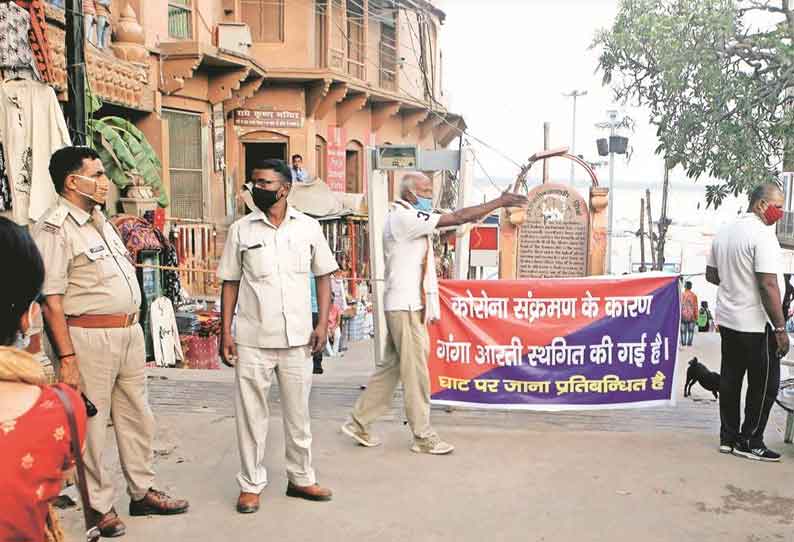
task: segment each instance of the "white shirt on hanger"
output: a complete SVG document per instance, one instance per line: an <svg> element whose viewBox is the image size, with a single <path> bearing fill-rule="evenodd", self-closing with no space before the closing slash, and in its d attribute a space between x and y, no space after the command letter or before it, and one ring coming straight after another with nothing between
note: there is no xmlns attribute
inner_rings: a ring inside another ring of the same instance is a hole
<svg viewBox="0 0 794 542"><path fill-rule="evenodd" d="M156 299L150 307L150 321L156 366L176 367L176 359L183 360L184 358L173 308L171 301L167 297L163 296Z"/></svg>

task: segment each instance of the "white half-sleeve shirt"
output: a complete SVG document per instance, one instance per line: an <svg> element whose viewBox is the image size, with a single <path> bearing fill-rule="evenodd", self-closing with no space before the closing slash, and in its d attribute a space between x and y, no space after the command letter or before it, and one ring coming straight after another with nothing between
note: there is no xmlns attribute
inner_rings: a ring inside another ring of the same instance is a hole
<svg viewBox="0 0 794 542"><path fill-rule="evenodd" d="M418 311L424 308L424 300L422 295L423 267L428 251L427 237L433 234L442 215L434 212L427 212L416 210L406 202L398 201L393 206L387 216L383 234L383 241L385 264L385 278L384 311ZM429 257L434 258L432 252Z"/></svg>
<svg viewBox="0 0 794 542"><path fill-rule="evenodd" d="M720 284L718 288L715 320L718 325L737 331L763 333L769 320L761 299L756 273L777 274L781 297L785 291L782 274L782 259L781 250L773 227L768 226L755 214L748 212L720 230L713 241L707 260L707 266L717 268L720 280ZM778 301L782 304L782 298Z"/></svg>

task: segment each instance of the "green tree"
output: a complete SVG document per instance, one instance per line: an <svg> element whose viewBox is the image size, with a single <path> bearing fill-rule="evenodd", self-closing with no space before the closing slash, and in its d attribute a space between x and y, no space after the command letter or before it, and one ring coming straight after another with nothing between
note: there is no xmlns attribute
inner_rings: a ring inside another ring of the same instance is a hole
<svg viewBox="0 0 794 542"><path fill-rule="evenodd" d="M599 65L605 85L611 85L617 100L647 107L660 143L656 150L671 167L682 165L691 179L706 174L719 181L706 187L707 204L718 206L728 194L746 192L761 182L776 180L781 167L787 138L790 151L794 137L794 13L791 0L621 0L617 16L611 29L598 32L593 45L600 49Z"/></svg>

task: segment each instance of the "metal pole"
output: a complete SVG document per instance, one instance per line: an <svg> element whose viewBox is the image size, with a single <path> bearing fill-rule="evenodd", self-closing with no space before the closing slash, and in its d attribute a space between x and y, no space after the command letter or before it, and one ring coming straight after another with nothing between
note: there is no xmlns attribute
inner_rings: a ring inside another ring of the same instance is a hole
<svg viewBox="0 0 794 542"><path fill-rule="evenodd" d="M576 115L576 104L578 95L574 91L573 97L573 101L572 140L571 149L570 153L575 156ZM570 185L573 186L574 184L575 167L575 163L571 160L570 169Z"/></svg>
<svg viewBox="0 0 794 542"><path fill-rule="evenodd" d="M612 263L613 233L614 203L614 154L610 145L609 160L609 186L608 209L608 226L607 249L607 273L612 275L613 271ZM616 132L616 123L617 111L608 111L609 116L610 130L610 143Z"/></svg>
<svg viewBox="0 0 794 542"><path fill-rule="evenodd" d="M656 255L654 246L653 235L653 222L651 213L650 190L646 188L646 204L648 219L649 242L651 258L652 265L652 269L656 269Z"/></svg>
<svg viewBox="0 0 794 542"><path fill-rule="evenodd" d="M66 117L73 145L86 145L86 139L85 76L86 78L85 64L84 33L83 12L83 0L66 0L66 32L66 53L68 88L68 102L66 106Z"/></svg>
<svg viewBox="0 0 794 542"><path fill-rule="evenodd" d="M587 95L588 91L583 91L573 90L572 92L563 94L563 96L573 98L572 134L572 140L570 154L575 155L576 127L576 106L578 97ZM570 184L573 185L575 178L575 166L574 162L571 162L570 177Z"/></svg>
<svg viewBox="0 0 794 542"><path fill-rule="evenodd" d="M466 206L467 197L472 191L475 166L475 158L474 151L471 147L467 146L461 149L460 183L456 208L460 209ZM468 280L470 267L470 237L469 230L459 229L456 233L456 243L454 265L455 280Z"/></svg>
<svg viewBox="0 0 794 542"><path fill-rule="evenodd" d="M550 123L545 121L543 125L544 131L544 150L549 150L550 146ZM549 164L548 160L543 160L543 183L547 183L549 179Z"/></svg>
<svg viewBox="0 0 794 542"><path fill-rule="evenodd" d="M645 217L645 203L644 198L641 198L640 221L640 238L641 260L639 271L644 272L646 271L645 260L645 243L644 245L645 229L644 223Z"/></svg>
<svg viewBox="0 0 794 542"><path fill-rule="evenodd" d="M659 239L657 245L658 254L657 257L657 266L659 271L664 270L665 258L665 246L667 227L667 208L669 185L669 170L667 161L665 161L665 167L663 187L661 217L658 225L659 235Z"/></svg>

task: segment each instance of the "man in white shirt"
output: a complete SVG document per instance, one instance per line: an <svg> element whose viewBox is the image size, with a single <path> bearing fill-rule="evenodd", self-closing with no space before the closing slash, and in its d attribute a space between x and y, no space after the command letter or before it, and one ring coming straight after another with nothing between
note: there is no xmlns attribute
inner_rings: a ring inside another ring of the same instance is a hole
<svg viewBox="0 0 794 542"><path fill-rule="evenodd" d="M222 356L225 363L235 367L235 407L241 470L237 478L241 490L236 509L241 513L253 513L259 509L259 495L269 482L264 462L269 413L267 396L275 375L278 379L285 432L287 495L315 501L331 501L332 491L318 485L311 461L311 436L309 404L312 376L311 354L320 351L326 345L330 296L330 274L337 270L337 264L317 221L299 212L286 203L292 183L289 167L282 160L263 160L251 172L250 191L255 210L231 225L217 275L222 281ZM310 272L315 275L319 312L317 325L312 327ZM236 337L232 335L231 323L237 307Z"/></svg>
<svg viewBox="0 0 794 542"><path fill-rule="evenodd" d="M439 455L448 454L454 450L453 446L441 440L430 424L430 386L428 369L429 339L425 323L439 319L439 307L432 239L435 229L474 222L500 208L526 206L527 200L525 196L506 192L492 201L446 214L435 213L432 208L432 181L423 174L413 173L406 176L401 183L401 200L396 201L386 219L383 236L385 263L385 285L384 306L387 330L385 355L354 407L351 419L342 426L342 431L363 446L372 447L380 444L380 440L369 432L369 425L390 409L395 389L402 380L406 415L414 437L412 452Z"/></svg>
<svg viewBox="0 0 794 542"><path fill-rule="evenodd" d="M715 319L720 329L722 348L720 388L720 411L721 421L720 452L763 461L779 461L781 455L765 447L763 437L770 411L778 392L780 373L780 359L790 350L782 307L781 254L773 225L782 217L783 194L777 185L769 183L758 186L751 194L748 212L720 230L713 242L707 261L706 279L718 287ZM745 404L745 420L740 430L740 395L745 372L748 380Z"/></svg>
<svg viewBox="0 0 794 542"><path fill-rule="evenodd" d="M302 156L298 154L292 155L292 166L290 170L291 172L292 181L302 183L307 181L307 176L305 171L302 167Z"/></svg>

